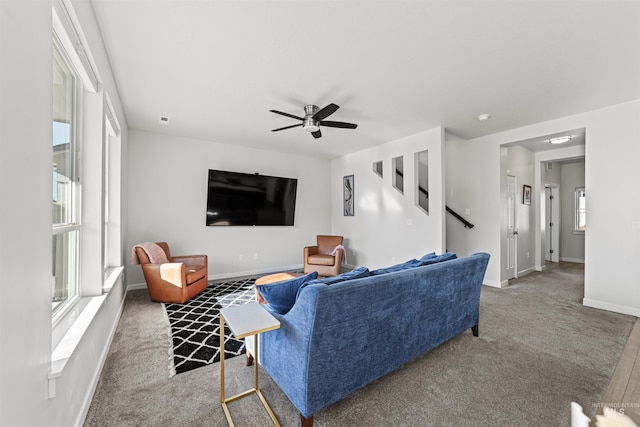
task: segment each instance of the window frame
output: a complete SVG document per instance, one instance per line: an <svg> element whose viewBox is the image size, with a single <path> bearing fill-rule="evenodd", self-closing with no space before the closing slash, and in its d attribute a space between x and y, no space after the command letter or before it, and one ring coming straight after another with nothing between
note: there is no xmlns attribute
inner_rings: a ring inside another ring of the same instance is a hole
<svg viewBox="0 0 640 427"><path fill-rule="evenodd" d="M58 34L54 31L52 38L52 56L58 56L66 70L73 78L71 100L72 104L69 149L71 153L70 159L72 172L70 190L70 216L66 218L66 222L54 223L52 217L52 238L53 242L59 236L65 234L69 235L73 246L69 248L68 275L72 277L72 282L69 287L74 289L70 297L63 301L54 302L55 275L52 280L52 299L51 313L53 325L57 324L77 303L81 296L80 283L81 254L80 247L82 239L81 212L81 198L79 158L82 115L82 102L83 84L63 43ZM53 145L52 147L52 163L53 161ZM52 275L54 273L52 264Z"/></svg>

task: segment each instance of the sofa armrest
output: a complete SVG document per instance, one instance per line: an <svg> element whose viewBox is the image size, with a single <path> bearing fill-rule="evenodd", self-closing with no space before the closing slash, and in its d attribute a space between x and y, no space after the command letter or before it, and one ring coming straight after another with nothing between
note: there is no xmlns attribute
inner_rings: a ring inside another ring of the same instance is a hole
<svg viewBox="0 0 640 427"><path fill-rule="evenodd" d="M306 417L313 415L308 409L308 403L306 399L306 393L309 370L308 366L311 336L316 315L318 293L329 286L322 284L314 284L306 287L300 295L293 308L286 315L273 314L281 323L281 328L261 334L259 343L261 364L288 397L295 407Z"/></svg>
<svg viewBox="0 0 640 427"><path fill-rule="evenodd" d="M186 272L184 263L174 263L152 264L151 263L142 265L147 282L152 285L159 282L165 282L178 288L182 287L185 282L186 284Z"/></svg>

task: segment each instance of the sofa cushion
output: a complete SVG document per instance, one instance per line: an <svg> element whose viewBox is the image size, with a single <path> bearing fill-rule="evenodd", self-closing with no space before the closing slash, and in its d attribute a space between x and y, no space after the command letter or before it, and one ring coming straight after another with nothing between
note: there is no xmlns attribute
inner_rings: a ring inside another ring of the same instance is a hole
<svg viewBox="0 0 640 427"><path fill-rule="evenodd" d="M414 268L421 265L419 260L415 259L412 259L405 262L387 267L382 268L371 271L371 275L377 275L389 273L393 272L406 270L412 268Z"/></svg>
<svg viewBox="0 0 640 427"><path fill-rule="evenodd" d="M313 283L321 283L329 285L345 281L369 276L370 274L368 267L359 267L352 270L335 276L327 277L322 278L313 280Z"/></svg>
<svg viewBox="0 0 640 427"><path fill-rule="evenodd" d="M261 285L256 285L256 289L264 299L271 310L279 314L286 314L294 305L299 288L306 282L317 278L317 272L313 272L302 276L274 283Z"/></svg>
<svg viewBox="0 0 640 427"><path fill-rule="evenodd" d="M366 267L359 267L352 270L335 276L319 278L305 282L298 290L297 299L300 293L304 287L314 284L319 284L330 285L346 281L371 276L369 269Z"/></svg>
<svg viewBox="0 0 640 427"><path fill-rule="evenodd" d="M419 260L419 265L421 266L433 264L450 260L458 258L455 253L447 252L437 256L429 256L429 254Z"/></svg>

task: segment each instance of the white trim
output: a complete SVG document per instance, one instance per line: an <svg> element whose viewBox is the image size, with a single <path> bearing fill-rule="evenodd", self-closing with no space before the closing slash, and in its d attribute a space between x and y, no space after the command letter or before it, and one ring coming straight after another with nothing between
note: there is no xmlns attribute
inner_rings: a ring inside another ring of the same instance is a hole
<svg viewBox="0 0 640 427"><path fill-rule="evenodd" d="M533 267L530 267L526 269L517 273L518 275L517 277L519 278L527 275L537 270Z"/></svg>
<svg viewBox="0 0 640 427"><path fill-rule="evenodd" d="M617 305L590 299L584 298L583 301L583 305L590 307L614 312L624 314L640 317L640 309L632 307L624 306Z"/></svg>
<svg viewBox="0 0 640 427"><path fill-rule="evenodd" d="M583 259L579 259L563 257L562 256L561 261L566 262L580 263L584 264L585 262L585 260Z"/></svg>
<svg viewBox="0 0 640 427"><path fill-rule="evenodd" d="M503 288L507 286L508 284L508 280L505 280L500 282L492 280L489 280L485 279L483 283L484 286L487 286L497 288Z"/></svg>
<svg viewBox="0 0 640 427"><path fill-rule="evenodd" d="M86 303L86 305L65 334L61 341L53 350L51 356L51 369L48 375L49 382L48 393L48 398L54 398L56 395L56 379L62 376L64 369L95 317L107 298L108 294L104 294L96 297L84 297L80 298L81 303ZM115 281L122 275L123 267L117 267L109 279ZM107 346L103 353L102 357L106 358ZM112 335L115 330L113 326Z"/></svg>
<svg viewBox="0 0 640 427"><path fill-rule="evenodd" d="M93 93L97 93L100 80L98 73L85 38L78 23L78 19L73 12L73 6L67 6L68 0L54 0L53 5L52 21L54 33L57 35L86 89Z"/></svg>
<svg viewBox="0 0 640 427"><path fill-rule="evenodd" d="M78 416L74 425L79 426L83 425L89 410L92 401L108 355L109 355L110 348L122 314L123 313L126 296L126 292L121 299L118 311L114 319L109 335L108 339L104 347L99 359L97 368L94 372L89 387L90 392L86 394L82 403ZM115 278L116 282L118 277L122 277L122 272L125 267L118 267L119 271L119 275ZM114 273L110 276L113 277Z"/></svg>

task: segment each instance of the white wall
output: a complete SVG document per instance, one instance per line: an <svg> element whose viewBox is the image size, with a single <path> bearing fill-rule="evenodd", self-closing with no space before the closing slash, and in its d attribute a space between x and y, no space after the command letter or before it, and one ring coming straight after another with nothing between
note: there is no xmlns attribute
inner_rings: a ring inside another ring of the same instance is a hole
<svg viewBox="0 0 640 427"><path fill-rule="evenodd" d="M129 140L129 232L125 241L128 250L137 243L148 241L167 241L173 254L207 254L209 261L209 277L213 279L254 274L303 266L303 247L314 243L316 234L330 233L330 161L321 159L205 141L131 130ZM205 226L208 169L216 169L285 177L298 179L296 208L294 226L280 227ZM127 283L137 285L145 282L140 266L127 263Z"/></svg>
<svg viewBox="0 0 640 427"><path fill-rule="evenodd" d="M48 398L48 375L51 368L51 255L51 161L52 83L52 2L48 0L16 1L2 0L0 4L0 178L0 278L0 426L74 426L81 422L88 405L124 296L124 285L121 281L114 287L56 383L56 397ZM77 12L95 60L115 108L121 114L121 107L89 2L80 2Z"/></svg>
<svg viewBox="0 0 640 427"><path fill-rule="evenodd" d="M566 163L562 164L560 172L561 176L560 196L561 210L560 251L560 257L562 261L579 262L584 262L585 250L585 237L584 233L574 233L575 211L575 188L585 188L585 164L583 160L578 162Z"/></svg>
<svg viewBox="0 0 640 427"><path fill-rule="evenodd" d="M363 265L372 269L418 257L433 251L440 253L444 251L444 209L443 128L435 128L424 132L333 160L331 176L331 213L333 234L344 235L348 261L351 266ZM429 163L429 215L415 205L415 186L414 153L428 149ZM343 177L354 174L354 195L355 199L354 216L343 216ZM404 156L404 195L392 187L392 174L391 159L398 156ZM383 179L373 172L373 162L383 160Z"/></svg>
<svg viewBox="0 0 640 427"><path fill-rule="evenodd" d="M565 131L571 129L585 128L586 137L585 154L585 186L589 195L588 229L585 235L585 305L640 316L640 262L640 230L632 230L632 221L640 221L640 198L630 194L629 183L640 183L640 169L636 165L640 152L640 100L634 101L466 141L455 140L447 141L446 151L447 185L447 203L469 206L476 227L455 242L450 242L450 248L460 248L455 252L484 250L492 255L484 282L500 283L500 220L501 216L500 193L500 145ZM535 185L533 189L535 199L540 201L542 185ZM543 156L536 156L536 162L552 160ZM537 183L541 182L540 173L535 171Z"/></svg>

